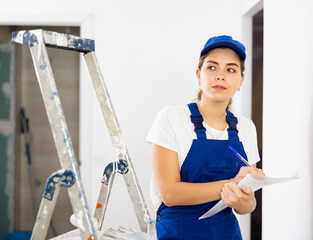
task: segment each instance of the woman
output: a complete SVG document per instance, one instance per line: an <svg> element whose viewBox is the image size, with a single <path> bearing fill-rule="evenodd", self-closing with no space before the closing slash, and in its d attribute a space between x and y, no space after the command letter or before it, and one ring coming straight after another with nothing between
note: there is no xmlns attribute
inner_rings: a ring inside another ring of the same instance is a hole
<svg viewBox="0 0 313 240"><path fill-rule="evenodd" d="M245 47L239 42L234 40L229 36L217 36L209 39L201 52L196 75L201 89L198 95L198 101L184 106L168 106L161 110L153 124L146 140L151 144L151 152L154 177L151 192L153 202L159 204L156 227L158 239L221 239L225 240L236 239L242 239L238 222L231 208L241 215L252 212L256 206L256 202L253 191L245 186L240 189L235 185L251 171L257 171L263 174L261 170L256 168L255 163L259 160L255 127L252 121L242 116L235 117L228 109L234 94L239 91L244 79ZM211 217L200 220L197 219L212 207L220 198L229 207ZM248 167L230 151L229 146L233 148L254 167Z"/></svg>

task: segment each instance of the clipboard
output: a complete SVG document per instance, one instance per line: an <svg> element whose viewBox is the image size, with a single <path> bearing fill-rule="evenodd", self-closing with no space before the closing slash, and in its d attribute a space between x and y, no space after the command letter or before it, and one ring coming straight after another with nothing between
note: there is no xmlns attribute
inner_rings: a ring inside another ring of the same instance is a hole
<svg viewBox="0 0 313 240"><path fill-rule="evenodd" d="M292 180L299 179L300 177L298 173L290 177L280 178L278 178L266 176L261 175L256 172L252 172L244 177L237 185L240 190L242 186L246 186L252 189L253 193L254 192L262 188L262 187L271 185L279 183L287 182ZM227 207L221 199L218 203L217 203L209 210L198 219L199 220L207 218L212 216L221 211Z"/></svg>

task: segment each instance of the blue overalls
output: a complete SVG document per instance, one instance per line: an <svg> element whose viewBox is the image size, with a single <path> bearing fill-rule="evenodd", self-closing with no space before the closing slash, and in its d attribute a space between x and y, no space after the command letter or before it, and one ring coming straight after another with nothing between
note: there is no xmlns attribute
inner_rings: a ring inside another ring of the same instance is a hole
<svg viewBox="0 0 313 240"><path fill-rule="evenodd" d="M193 140L191 147L181 168L181 182L200 183L211 182L228 179L235 177L244 164L229 150L228 145L237 150L246 160L247 158L243 146L238 137L237 124L237 118L228 110L226 120L228 124L228 140L222 140L206 139L206 130L202 125L203 120L196 103L188 104L191 114L191 120L195 127L197 138ZM237 240L242 239L238 222L231 208L227 208L211 217L200 220L197 219L215 205L218 201L214 201L197 205L167 207L163 202L157 212L156 226L158 239L193 240Z"/></svg>

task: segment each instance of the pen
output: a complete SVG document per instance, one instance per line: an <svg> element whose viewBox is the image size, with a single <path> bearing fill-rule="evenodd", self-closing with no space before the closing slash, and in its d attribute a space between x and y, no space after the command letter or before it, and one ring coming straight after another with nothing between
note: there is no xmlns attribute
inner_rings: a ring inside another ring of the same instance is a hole
<svg viewBox="0 0 313 240"><path fill-rule="evenodd" d="M231 151L243 162L247 165L247 166L252 167L248 162L248 161L245 160L235 149L230 146L228 146Z"/></svg>

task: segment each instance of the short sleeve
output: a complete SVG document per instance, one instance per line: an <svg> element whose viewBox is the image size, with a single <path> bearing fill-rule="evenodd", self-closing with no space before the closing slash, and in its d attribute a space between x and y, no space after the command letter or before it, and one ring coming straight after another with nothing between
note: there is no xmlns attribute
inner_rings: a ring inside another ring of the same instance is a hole
<svg viewBox="0 0 313 240"><path fill-rule="evenodd" d="M162 109L158 114L151 127L146 138L146 142L155 144L171 150L177 152L178 152L178 150L176 138L175 133L173 127L173 123L174 121L173 116L174 116L169 106L167 106Z"/></svg>
<svg viewBox="0 0 313 240"><path fill-rule="evenodd" d="M250 138L249 146L250 144L249 148L248 159L250 164L252 165L260 161L259 151L258 150L257 137L257 133L256 128L253 122L251 120L251 123L249 131L249 140Z"/></svg>

